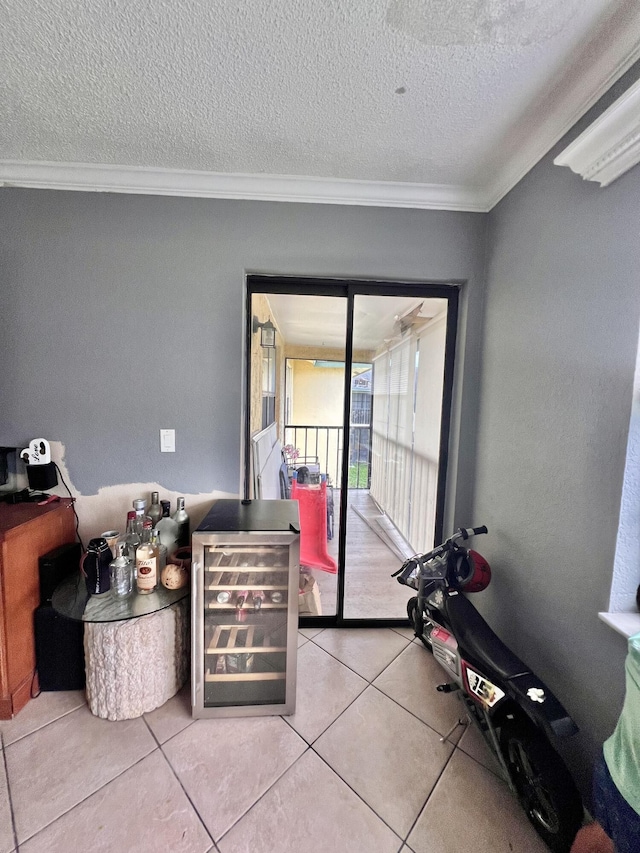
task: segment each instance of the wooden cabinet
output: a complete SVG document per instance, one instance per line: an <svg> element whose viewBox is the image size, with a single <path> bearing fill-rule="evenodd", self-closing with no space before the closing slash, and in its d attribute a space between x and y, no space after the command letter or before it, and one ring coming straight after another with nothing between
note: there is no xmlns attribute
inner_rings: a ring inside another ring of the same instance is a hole
<svg viewBox="0 0 640 853"><path fill-rule="evenodd" d="M26 704L37 686L34 682L36 665L34 627L34 611L40 603L38 559L53 549L75 540L75 520L70 499L40 507L32 502L13 505L0 504L0 719L10 719Z"/></svg>

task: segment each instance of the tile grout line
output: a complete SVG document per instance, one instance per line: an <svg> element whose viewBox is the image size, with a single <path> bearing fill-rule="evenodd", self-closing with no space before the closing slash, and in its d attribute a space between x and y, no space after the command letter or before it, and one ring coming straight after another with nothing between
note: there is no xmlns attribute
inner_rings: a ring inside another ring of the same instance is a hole
<svg viewBox="0 0 640 853"><path fill-rule="evenodd" d="M238 817L220 837L217 841L220 841L226 837L240 821L244 819L254 808L307 752L311 750L311 747L306 740L300 734L299 736L307 746L300 755L287 767L280 774L252 804L243 814ZM215 841L216 849L219 849ZM281 715L280 719L284 719Z"/></svg>
<svg viewBox="0 0 640 853"><path fill-rule="evenodd" d="M18 842L13 805L9 777L3 733L0 731L0 748L2 755L5 777L7 788L7 794L12 826L12 830L14 845L14 850L18 851Z"/></svg>
<svg viewBox="0 0 640 853"><path fill-rule="evenodd" d="M16 744L28 737L46 728L50 725L77 711L83 707L88 707L86 699L77 706L62 713L58 716L38 726L32 730L22 735L9 743L4 743L5 749L13 747ZM2 735L1 730L0 735Z"/></svg>
<svg viewBox="0 0 640 853"><path fill-rule="evenodd" d="M426 726L437 735L442 735L410 711L388 696L365 677L334 656L319 644L314 644L328 654L351 671L367 682L366 686L359 692L328 726L324 729L310 743L298 732L285 716L280 716L307 744L309 749L346 785L371 812L389 828L400 841L399 852L404 846L409 835L425 806L428 798L418 811L416 818L412 824L405 839L392 828L384 818L380 816L370 804L366 802L350 784L315 749L314 745L345 713L363 694L368 687L372 687L399 707L411 714L416 720ZM374 681L405 652L411 643L409 640L407 644L380 672L374 676ZM430 796L455 751L456 744L452 744L453 748L445 763L430 792ZM309 642L313 642L313 638L309 638Z"/></svg>
<svg viewBox="0 0 640 853"><path fill-rule="evenodd" d="M372 685L374 683L352 667L347 664L330 651L319 644L314 642L314 638L310 638L309 641L313 643L318 648L325 652L348 669ZM391 661L383 667L381 671L374 676L374 680L378 678L402 653L404 653L411 643L411 641L407 641L407 645L401 651L397 653Z"/></svg>
<svg viewBox="0 0 640 853"><path fill-rule="evenodd" d="M343 709L321 732L310 741L300 733L288 719L284 715L280 715L284 722L285 722L292 728L295 733L299 735L309 748L337 721L366 690L371 685L368 681L364 686Z"/></svg>
<svg viewBox="0 0 640 853"><path fill-rule="evenodd" d="M370 686L374 686L366 678L358 673L336 658L320 646L314 643L319 648L344 666L366 682L364 687L358 693L338 715L335 719L324 728L312 741L308 741L294 726L288 718L288 715L278 715L282 721L286 723L301 740L306 744L306 748L300 756L290 765L283 772L258 798L229 828L218 840L222 840L255 806L308 751L311 751L322 760L325 765L353 791L364 804L368 808L380 819L379 816L345 781L313 748L313 744L328 730L365 691ZM390 830L399 838L396 832L389 827ZM313 638L307 638L309 642L313 642ZM401 838L401 847L403 842ZM383 822L388 826L387 822Z"/></svg>
<svg viewBox="0 0 640 853"><path fill-rule="evenodd" d="M172 765L168 757L164 752L161 745L159 744L159 751L163 759L169 768L173 776L176 780L188 801L201 824L207 836L210 840L213 847L207 852L210 853L211 849L217 851L218 849L214 840L199 811L191 799L181 780Z"/></svg>
<svg viewBox="0 0 640 853"><path fill-rule="evenodd" d="M392 831L395 836L400 839L401 847L404 843L402 836L398 834L382 816L378 814L376 810L342 777L338 771L329 764L327 760L314 749L313 746L310 746L311 751L328 767L330 771L336 775L373 814ZM419 811L419 815L421 812L423 807Z"/></svg>
<svg viewBox="0 0 640 853"><path fill-rule="evenodd" d="M407 840L425 807L458 747L456 743L449 742L453 747L434 783L424 803L418 811L417 815L404 839L394 830L389 825L349 784L314 748L314 745L317 741L346 712L365 691L366 686L321 733L309 744L309 748L327 765L331 771L337 775L380 820L387 825L394 834L401 839L401 844L400 851L407 842ZM405 711L441 738L443 735L411 711L406 708L375 685L372 681L368 681L367 687L372 687L383 696L391 701L400 708ZM382 671L375 676L374 680L384 673L388 667L392 665L407 649L413 641L409 641L405 647L384 667ZM328 651L318 644L315 644L324 651ZM365 678L359 673L355 673L362 678ZM343 664L349 669L351 669L347 664ZM333 657L330 652L326 652L329 654Z"/></svg>
<svg viewBox="0 0 640 853"><path fill-rule="evenodd" d="M425 801L422 806L418 811L418 813L409 830L404 840L404 844L408 844L408 839L418 822L435 790L440 782L456 751L454 747L437 777Z"/></svg>
<svg viewBox="0 0 640 853"><path fill-rule="evenodd" d="M153 748L151 751L137 760L132 764L123 770L91 792L87 796L75 803L64 811L51 821L40 828L34 833L21 841L20 844L23 844L35 838L42 832L49 827L53 825L80 805L85 802L93 796L101 791L114 781L122 776L130 770L139 764L155 752ZM16 850L20 849L18 844Z"/></svg>
<svg viewBox="0 0 640 853"><path fill-rule="evenodd" d="M468 757L475 761L483 767L482 763L470 756L459 747L459 740L455 742L447 741L453 747L434 783L425 801L418 811L417 815L404 839L394 830L389 825L348 783L315 749L314 745L317 741L344 714L365 691L366 686L343 710L313 741L309 742L305 740L308 744L310 749L326 764L329 769L339 777L380 820L387 825L392 832L401 839L401 845L400 850L405 845L418 820L449 764L457 749ZM440 737L444 735L420 718L413 712L406 708L394 698L388 695L371 681L370 681L333 655L322 646L315 642L314 644L367 682L367 687L372 687L383 696L391 701L400 708L408 713ZM409 640L404 648L384 667L382 671L375 676L374 680L380 677L386 670L390 666L409 648L413 641ZM315 638L310 638L308 641L313 642ZM293 728L292 723L288 724ZM467 725L471 725L470 721Z"/></svg>
<svg viewBox="0 0 640 853"><path fill-rule="evenodd" d="M376 685L372 683L370 686L379 692L384 696L424 725L440 737L443 737L444 735L420 717L413 711L407 708L394 698L386 693ZM455 743L447 738L446 742L450 743L454 748L458 746L456 741Z"/></svg>

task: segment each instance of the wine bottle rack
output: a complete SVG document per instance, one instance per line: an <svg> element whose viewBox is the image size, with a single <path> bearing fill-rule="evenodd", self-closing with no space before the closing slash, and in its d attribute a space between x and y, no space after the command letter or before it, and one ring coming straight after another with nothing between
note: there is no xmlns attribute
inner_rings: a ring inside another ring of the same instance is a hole
<svg viewBox="0 0 640 853"><path fill-rule="evenodd" d="M286 645L272 645L273 638L254 625L218 625L213 630L205 650L207 660L205 671L205 681L231 681L276 680L285 678L285 670L262 671L219 671L219 664L221 660L225 663L225 670L228 668L227 660L232 659L234 668L241 670L247 667L246 658L257 659L259 655L286 654L287 649ZM237 664L239 658L244 659L244 664ZM253 670L253 662L249 668Z"/></svg>
<svg viewBox="0 0 640 853"><path fill-rule="evenodd" d="M295 699L295 667L296 663L299 560L299 534L297 524L297 503L289 501L254 501L248 508L233 501L216 501L203 523L193 534L192 574L193 590L193 712L196 717L278 713L292 713ZM233 529L224 529L231 513ZM238 529L238 518L243 520L243 529Z"/></svg>

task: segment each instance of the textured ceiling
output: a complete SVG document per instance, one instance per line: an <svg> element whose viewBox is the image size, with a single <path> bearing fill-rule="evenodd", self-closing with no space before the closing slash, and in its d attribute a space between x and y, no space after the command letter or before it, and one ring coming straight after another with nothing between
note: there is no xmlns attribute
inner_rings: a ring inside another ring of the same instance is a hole
<svg viewBox="0 0 640 853"><path fill-rule="evenodd" d="M155 167L225 173L307 176L481 188L494 194L531 166L630 62L640 38L640 3L628 0L354 0L179 0L3 0L0 107L0 160Z"/></svg>

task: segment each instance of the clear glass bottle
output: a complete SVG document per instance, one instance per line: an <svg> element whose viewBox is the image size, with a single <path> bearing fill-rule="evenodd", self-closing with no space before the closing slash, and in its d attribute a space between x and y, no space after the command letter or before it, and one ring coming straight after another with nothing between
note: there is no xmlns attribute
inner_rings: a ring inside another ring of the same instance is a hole
<svg viewBox="0 0 640 853"><path fill-rule="evenodd" d="M153 527L155 527L162 516L162 508L159 501L159 492L153 491L151 494L151 503L147 511L147 515L152 521Z"/></svg>
<svg viewBox="0 0 640 853"><path fill-rule="evenodd" d="M129 557L135 566L136 551L141 542L141 537L136 528L136 515L134 510L128 512L127 517L127 524L126 531L123 543L125 547L125 556Z"/></svg>
<svg viewBox="0 0 640 853"><path fill-rule="evenodd" d="M151 532L151 542L158 548L159 556L159 569L160 575L167 564L167 547L161 542L159 532L156 526Z"/></svg>
<svg viewBox="0 0 640 853"><path fill-rule="evenodd" d="M261 609L265 599L265 593L261 590L256 590L252 592L252 600L254 611L258 611Z"/></svg>
<svg viewBox="0 0 640 853"><path fill-rule="evenodd" d="M157 589L159 580L159 569L158 571L159 557L158 549L151 541L152 523L150 519L146 519L143 523L143 539L136 552L136 582L138 593L143 594L149 594Z"/></svg>
<svg viewBox="0 0 640 853"><path fill-rule="evenodd" d="M115 598L120 599L125 599L132 593L134 581L134 561L125 553L126 545L125 541L117 543L117 557L110 563L109 570L110 568L111 591Z"/></svg>
<svg viewBox="0 0 640 853"><path fill-rule="evenodd" d="M190 546L190 520L185 508L185 497L178 497L176 511L173 516L173 520L178 524L177 543L177 548Z"/></svg>
<svg viewBox="0 0 640 853"><path fill-rule="evenodd" d="M167 549L167 560L170 560L177 547L178 524L170 517L170 502L164 499L161 503L163 515L156 525L156 529L159 535L160 541Z"/></svg>
<svg viewBox="0 0 640 853"><path fill-rule="evenodd" d="M139 498L133 501L133 507L136 514L136 528L139 534L142 535L144 520L148 517L146 513L146 508L147 504L146 499Z"/></svg>

